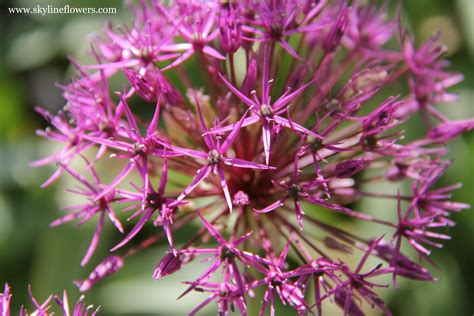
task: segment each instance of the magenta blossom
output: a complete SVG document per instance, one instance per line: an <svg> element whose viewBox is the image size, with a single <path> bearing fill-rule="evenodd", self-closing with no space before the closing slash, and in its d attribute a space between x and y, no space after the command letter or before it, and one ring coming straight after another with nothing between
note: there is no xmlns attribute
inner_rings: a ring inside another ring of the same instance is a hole
<svg viewBox="0 0 474 316"><path fill-rule="evenodd" d="M29 289L29 295L31 302L34 307L33 312L29 312L22 304L18 316L39 315L44 316L55 315L59 314L54 312L54 307L50 304L53 299L58 307L58 312L65 316L95 316L99 314L100 306L96 308L92 305L86 305L84 302L84 296L81 296L71 311L67 294L65 290L62 297L50 295L42 304L33 296L30 286ZM2 316L10 316L11 312L10 305L12 297L12 293L10 291L10 285L5 284L4 292L0 294L0 312Z"/></svg>
<svg viewBox="0 0 474 316"><path fill-rule="evenodd" d="M249 314L251 304L257 304L261 315L276 314L275 302L279 301L299 315L323 314L326 303L337 305L344 315L363 315L366 304L389 316L390 312L378 292L391 285L380 283L379 276L389 276L394 287L398 277L421 281L435 281L429 269L431 251L450 238L445 228L455 226L450 215L469 206L451 200L451 192L461 185L439 185L439 179L447 169L448 142L474 129L473 119L449 120L437 107L457 98L450 88L462 80L462 75L449 71L436 35L417 48L409 32L374 1L254 0L230 1L148 1L132 7L133 24L119 28L108 26L103 36L94 38L92 54L97 60L91 65L82 66L72 59L78 74L70 84L62 85L67 106L57 115L38 110L52 126L38 135L63 144L61 150L34 163L35 167L53 163L58 169L44 185L50 185L63 174L69 174L79 186L68 191L85 199L84 203L66 208L70 213L52 223L53 227L76 219L81 223L97 218L97 227L82 265L87 263L96 249L107 217L124 237L84 279L74 283L84 292L127 267L127 258L162 241L169 245L151 275L155 281L176 274L191 260L202 264L179 298L192 291L206 295L189 314L198 315L205 306L215 304L218 315ZM362 207L367 199L385 199L375 210ZM1 297L3 310L10 304L9 287ZM186 240L174 238L179 229L185 229ZM414 259L404 252L407 245L418 254ZM408 86L409 92L392 92L397 86ZM50 305L34 302L36 310L44 310ZM351 228L362 221L367 228L362 231ZM412 134L412 124L425 130ZM121 79L120 91L111 87ZM55 299L64 308L66 299ZM382 238L372 232L384 230ZM86 313L81 302L77 310ZM126 219L121 211L132 212Z"/></svg>

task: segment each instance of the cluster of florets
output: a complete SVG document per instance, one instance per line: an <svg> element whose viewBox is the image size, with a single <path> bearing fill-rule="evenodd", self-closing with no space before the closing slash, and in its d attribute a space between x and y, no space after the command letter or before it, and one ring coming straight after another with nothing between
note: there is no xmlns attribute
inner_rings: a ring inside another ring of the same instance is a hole
<svg viewBox="0 0 474 316"><path fill-rule="evenodd" d="M440 231L455 224L448 217L468 205L449 201L451 191L459 185L435 187L450 162L443 159L450 139L473 128L474 119L451 121L437 107L457 97L445 90L462 80L462 75L446 71L445 50L435 35L417 49L398 19L387 19L385 9L369 1L284 0L172 1L166 4L157 0L132 7L134 25L117 29L109 26L103 36L94 39L92 53L97 63L83 66L73 60L78 76L64 88L65 110L55 115L39 110L53 127L38 134L65 145L60 151L39 161L35 165L57 164L57 169L45 186L67 173L80 184L73 192L84 197L87 202L66 208L67 215L53 222L53 226L76 220L81 224L96 217L98 225L81 265L86 265L97 247L106 219L126 236L85 280L76 282L82 292L123 267L127 257L166 239L170 247L152 275L157 279L176 272L195 258L209 258L202 263L202 274L187 282L189 291L208 292L208 297L192 311L192 315L214 301L221 316L235 310L245 315L250 298L261 304L261 315L273 310L276 299L294 308L298 314L322 313L325 302L335 303L348 315L363 315L363 302L391 314L373 288L383 285L376 278L389 274L394 285L398 277L429 281L435 279L421 262L448 237ZM419 112L426 134L420 140L405 132L404 124ZM174 231L199 224L202 228L184 244L174 244ZM385 228L383 237L351 228L362 222ZM384 209L362 209L359 200L385 199ZM119 209L132 212L128 219L136 224L131 228L123 227ZM413 247L420 260L413 261L403 249ZM155 225L158 234L145 236L143 227ZM119 78L125 81L118 92L109 86ZM113 173L113 180L103 182L102 178ZM370 257L381 263L372 266ZM108 160L109 168L99 164Z"/></svg>
<svg viewBox="0 0 474 316"><path fill-rule="evenodd" d="M29 287L28 290L31 302L34 307L34 311L30 313L22 304L18 314L20 316L27 316L32 315L45 316L54 315L51 301L54 300L60 312L62 312L64 316L96 316L100 310L100 306L96 308L92 305L86 305L84 302L84 296L81 296L74 306L74 308L71 312L66 291L63 292L62 298L56 295L51 295L42 303L36 299L32 292L31 287ZM0 293L0 310L1 316L11 316L11 306L12 293L9 285L5 284L3 293Z"/></svg>

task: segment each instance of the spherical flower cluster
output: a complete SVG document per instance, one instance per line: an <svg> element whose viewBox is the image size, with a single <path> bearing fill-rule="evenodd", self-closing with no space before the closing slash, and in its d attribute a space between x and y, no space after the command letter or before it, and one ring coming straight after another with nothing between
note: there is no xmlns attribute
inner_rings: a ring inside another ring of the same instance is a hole
<svg viewBox="0 0 474 316"><path fill-rule="evenodd" d="M56 115L37 109L53 126L38 134L63 144L62 150L38 161L34 165L57 164L57 171L44 183L45 187L66 173L79 183L72 192L84 197L87 202L66 208L68 214L52 223L53 227L73 220L81 224L96 217L97 227L81 265L86 265L96 250L105 222L109 220L124 237L85 280L75 282L83 292L123 267L128 257L165 239L170 248L151 275L156 279L175 273L192 260L201 260L202 270L194 280L182 280L189 286L182 296L192 291L208 293L205 300L189 313L193 316L208 304L216 303L219 316L236 311L245 316L249 299L260 303L260 315L273 314L276 300L293 308L298 315L322 314L326 301L338 305L345 315L363 315L364 304L391 313L373 288L382 287L379 276L390 275L394 286L398 277L424 281L435 279L423 265L433 248L441 248L446 228L455 224L448 216L469 206L450 201L450 193L460 185L436 186L448 166L446 144L453 138L474 128L474 119L451 121L438 108L457 97L445 90L462 80L462 75L447 71L443 45L438 44L436 34L417 49L411 36L398 19L387 18L386 9L368 1L289 0L153 1L132 6L134 24L122 28L107 27L103 35L92 40L94 64L82 65L73 60L78 75L63 88L67 106ZM425 135L420 139L405 130L407 121L421 119ZM386 199L382 209L366 209L360 206L368 199ZM173 235L179 229L188 229L189 239L183 244L174 243ZM124 227L118 209L130 210L133 228ZM384 236L355 229L361 222L385 232ZM145 237L145 226L156 226L157 234ZM412 247L422 262L404 252L406 247ZM115 81L123 80L119 88L112 88ZM102 180L112 172L111 181ZM100 162L114 160L106 166Z"/></svg>

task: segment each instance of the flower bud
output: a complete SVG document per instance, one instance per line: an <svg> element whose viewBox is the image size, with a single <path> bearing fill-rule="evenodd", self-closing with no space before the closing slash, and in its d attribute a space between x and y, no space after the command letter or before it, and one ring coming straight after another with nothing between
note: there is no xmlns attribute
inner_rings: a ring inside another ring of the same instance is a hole
<svg viewBox="0 0 474 316"><path fill-rule="evenodd" d="M170 253L166 254L159 263L155 270L153 274L153 279L157 280L164 276L171 274L175 272L181 268L181 262L182 264L178 254L177 257L174 253L170 252Z"/></svg>
<svg viewBox="0 0 474 316"><path fill-rule="evenodd" d="M83 280L77 280L73 282L78 287L81 292L87 291L100 281L118 271L122 268L124 263L122 258L118 256L109 256L104 260L92 271L87 279Z"/></svg>
<svg viewBox="0 0 474 316"><path fill-rule="evenodd" d="M434 128L429 131L428 136L431 140L442 142L446 142L459 135L468 132L474 128L474 119L469 119L467 120L450 121L441 124Z"/></svg>

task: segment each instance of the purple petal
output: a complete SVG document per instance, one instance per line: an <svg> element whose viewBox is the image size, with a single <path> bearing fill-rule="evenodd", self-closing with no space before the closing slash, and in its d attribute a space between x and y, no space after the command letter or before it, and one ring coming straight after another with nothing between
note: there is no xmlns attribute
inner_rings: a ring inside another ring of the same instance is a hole
<svg viewBox="0 0 474 316"><path fill-rule="evenodd" d="M120 248L130 241L134 236L138 234L138 233L142 228L145 224L151 217L155 211L155 209L150 207L148 208L147 208L145 213L140 219L134 227L124 239L124 240L111 249L111 251L114 251Z"/></svg>
<svg viewBox="0 0 474 316"><path fill-rule="evenodd" d="M74 213L68 214L57 219L52 222L51 221L50 227L56 227L65 223L73 220L82 216L83 214L83 212L78 212ZM98 208L99 207L95 208L98 209Z"/></svg>
<svg viewBox="0 0 474 316"><path fill-rule="evenodd" d="M234 130L236 127L240 122L237 122L223 127L211 129L208 133L213 134L219 134ZM248 126L260 121L260 117L257 115L252 115L251 117L245 118L241 126L242 127Z"/></svg>
<svg viewBox="0 0 474 316"><path fill-rule="evenodd" d="M262 64L263 69L262 84L261 82L262 88L262 103L268 105L269 101L269 96L270 90L269 92L270 85L268 77L269 77L269 67L270 67L268 58L269 56L269 51L268 44L264 43L263 44L263 66Z"/></svg>
<svg viewBox="0 0 474 316"><path fill-rule="evenodd" d="M192 44L188 43L177 43L175 44L168 44L162 47L164 48L161 48L165 51L170 52L180 52L187 51L191 49L192 49Z"/></svg>
<svg viewBox="0 0 474 316"><path fill-rule="evenodd" d="M213 273L218 269L220 265L220 261L218 260L217 260L197 279L192 283L190 287L185 290L178 298L179 299L188 293L193 289L202 281L209 278L212 274Z"/></svg>
<svg viewBox="0 0 474 316"><path fill-rule="evenodd" d="M256 163L236 158L223 158L223 162L228 165L236 167L245 168L255 169L266 170L272 170L277 168L270 166Z"/></svg>
<svg viewBox="0 0 474 316"><path fill-rule="evenodd" d="M207 160L208 156L208 154L200 151L184 148L171 145L165 142L159 141L157 142L160 143L160 144L176 152L180 153L184 155L189 156L200 159L204 159Z"/></svg>
<svg viewBox="0 0 474 316"><path fill-rule="evenodd" d="M285 283L280 287L281 289L281 295L283 296L284 300L288 302L291 305L295 307L299 310L305 310L306 308L306 304L303 293L299 287L293 284L289 283Z"/></svg>
<svg viewBox="0 0 474 316"><path fill-rule="evenodd" d="M222 154L224 154L227 150L230 147L237 136L245 120L245 118L248 112L248 109L242 116L242 117L237 123L230 134L229 134L224 142L221 146L220 150L218 151Z"/></svg>
<svg viewBox="0 0 474 316"><path fill-rule="evenodd" d="M107 213L109 217L109 218L116 228L122 233L124 232L123 226L122 225L120 221L116 216L112 208L108 205L107 206Z"/></svg>
<svg viewBox="0 0 474 316"><path fill-rule="evenodd" d="M297 219L298 224L300 228L300 230L303 230L303 222L302 224L303 218L303 211L301 206L300 201L295 199L294 201L294 205Z"/></svg>
<svg viewBox="0 0 474 316"><path fill-rule="evenodd" d="M292 100L298 96L302 93L303 93L306 88L315 82L315 78L299 88L293 92L289 94L285 94L282 98L281 96L278 100L276 100L272 106L273 111L275 111L275 112L279 110L285 106Z"/></svg>
<svg viewBox="0 0 474 316"><path fill-rule="evenodd" d="M94 202L99 200L113 190L124 178L128 176L129 173L133 170L135 165L135 161L131 160L120 173L110 185L104 190L94 198Z"/></svg>
<svg viewBox="0 0 474 316"><path fill-rule="evenodd" d="M188 186L178 197L176 201L176 202L169 206L171 207L176 205L190 193L208 176L211 171L211 168L208 164L200 169L199 170L196 176L193 180Z"/></svg>
<svg viewBox="0 0 474 316"><path fill-rule="evenodd" d="M293 57L298 60L302 60L302 59L290 45L290 44L283 40L280 40L279 42L286 51Z"/></svg>
<svg viewBox="0 0 474 316"><path fill-rule="evenodd" d="M140 64L140 60L136 59L128 59L130 60L125 60L117 62L108 63L100 64L89 65L81 66L85 69L92 69L96 70L103 69L112 69L127 68L136 66Z"/></svg>
<svg viewBox="0 0 474 316"><path fill-rule="evenodd" d="M156 133L157 131L158 121L159 123L160 109L161 95L162 94L158 95L158 98L153 117L148 127L147 132L147 137L148 137Z"/></svg>
<svg viewBox="0 0 474 316"><path fill-rule="evenodd" d="M232 261L231 266L233 271L232 272L233 275L237 281L237 283L241 297L245 298L245 284L243 280L242 276L238 269L238 267L235 261Z"/></svg>
<svg viewBox="0 0 474 316"><path fill-rule="evenodd" d="M202 215L200 211L197 211L197 213L200 219L206 228L209 233L222 245L226 245L227 243L227 242L222 236L215 228L215 227L206 220Z"/></svg>
<svg viewBox="0 0 474 316"><path fill-rule="evenodd" d="M256 86L257 75L257 71L258 67L256 59L251 59L248 66L247 70L246 75L241 85L241 92L245 95L249 94L253 88L254 87Z"/></svg>
<svg viewBox="0 0 474 316"><path fill-rule="evenodd" d="M219 72L219 76L226 86L239 98L246 104L250 107L254 106L255 104L256 103L242 93L236 88L220 73Z"/></svg>
<svg viewBox="0 0 474 316"><path fill-rule="evenodd" d="M283 198L279 200L278 200L270 205L261 210L253 209L255 212L262 213L267 213L272 211L284 205L285 201L290 197L288 195Z"/></svg>
<svg viewBox="0 0 474 316"><path fill-rule="evenodd" d="M274 292L273 288L268 287L264 295L262 306L260 311L259 316L265 316L265 313L268 305L270 305L270 310L271 308L270 315L273 316L275 312L274 311L273 300L274 302Z"/></svg>
<svg viewBox="0 0 474 316"><path fill-rule="evenodd" d="M62 174L63 170L62 168L58 168L44 183L42 183L40 187L43 188L45 188L50 185L59 178Z"/></svg>
<svg viewBox="0 0 474 316"><path fill-rule="evenodd" d="M274 115L273 118L275 122L283 126L302 133L312 136L319 139L323 139L323 137L311 131L296 123L292 121L291 122L287 119L277 115Z"/></svg>
<svg viewBox="0 0 474 316"><path fill-rule="evenodd" d="M94 252L97 247L103 227L105 214L104 212L101 212L95 233L94 234L88 249L82 261L81 262L81 266L85 266L90 259Z"/></svg>
<svg viewBox="0 0 474 316"><path fill-rule="evenodd" d="M109 147L115 148L120 150L129 152L133 150L133 146L128 143L122 141L118 141L109 139L105 139L88 135L83 135L83 139L84 138L93 142L99 144Z"/></svg>
<svg viewBox="0 0 474 316"><path fill-rule="evenodd" d="M170 64L162 69L160 70L163 72L164 72L175 67L179 65L191 57L194 53L194 49L191 49L187 51L174 61Z"/></svg>
<svg viewBox="0 0 474 316"><path fill-rule="evenodd" d="M201 107L198 98L194 95L193 95L196 106L198 111L198 115L201 126L204 132L203 136L206 144L208 146L209 150L215 149L215 143L213 138L208 134L207 135L208 129L203 116Z"/></svg>
<svg viewBox="0 0 474 316"><path fill-rule="evenodd" d="M220 60L226 60L225 56L224 56L218 52L218 51L211 47L207 45L203 48L202 52L206 54Z"/></svg>
<svg viewBox="0 0 474 316"><path fill-rule="evenodd" d="M216 167L218 175L220 179L221 186L224 192L225 198L230 211L231 213L233 209L232 200L230 194L225 177L223 170L219 167Z"/></svg>
<svg viewBox="0 0 474 316"><path fill-rule="evenodd" d="M248 233L247 233L244 235L240 237L240 238L233 242L234 247L237 247L246 240L253 234L253 231L252 231Z"/></svg>
<svg viewBox="0 0 474 316"><path fill-rule="evenodd" d="M268 123L264 123L264 124L262 127L262 138L263 142L264 150L266 165L269 165L270 154L271 138L271 131L270 127Z"/></svg>
<svg viewBox="0 0 474 316"><path fill-rule="evenodd" d="M167 158L164 158L162 168L162 172L158 189L158 193L161 197L164 194L167 182L168 175Z"/></svg>
<svg viewBox="0 0 474 316"><path fill-rule="evenodd" d="M165 223L163 220L163 228L172 252L172 253L176 255L176 253L177 253L174 245L174 241L171 228L170 225L170 223Z"/></svg>
<svg viewBox="0 0 474 316"><path fill-rule="evenodd" d="M290 239L286 244L279 257L277 262L277 266L280 268L282 268L283 267L286 260L287 255L289 250L290 243Z"/></svg>
<svg viewBox="0 0 474 316"><path fill-rule="evenodd" d="M355 211L343 206L325 201L321 199L312 197L311 196L307 196L303 198L310 202L321 206L332 211L334 211L363 220L370 221L374 220L375 219L371 216Z"/></svg>
<svg viewBox="0 0 474 316"><path fill-rule="evenodd" d="M202 302L189 313L189 316L192 316L197 315L198 312L207 305L211 302L217 297L219 293L217 292L215 293L214 293Z"/></svg>
<svg viewBox="0 0 474 316"><path fill-rule="evenodd" d="M136 138L135 141L140 141L142 140L140 135L138 134L140 130L138 126L134 116L129 107L123 95L119 93L119 97L121 101L119 108L121 105L125 112L130 128L135 132L134 134Z"/></svg>
<svg viewBox="0 0 474 316"><path fill-rule="evenodd" d="M325 22L317 22L319 23L307 24L303 23L302 26L296 28L289 31L284 32L285 37L286 36L289 36L297 33L312 32L313 32L317 31L326 27L329 23Z"/></svg>

